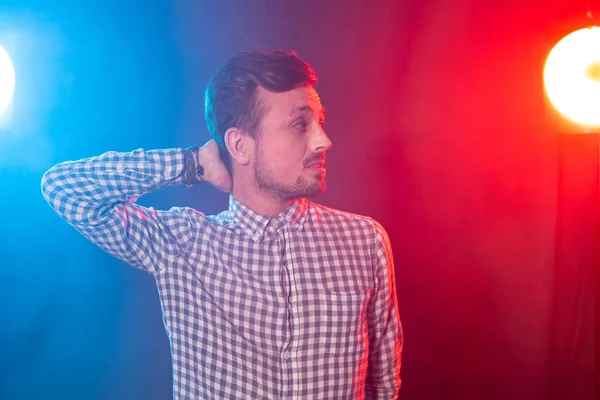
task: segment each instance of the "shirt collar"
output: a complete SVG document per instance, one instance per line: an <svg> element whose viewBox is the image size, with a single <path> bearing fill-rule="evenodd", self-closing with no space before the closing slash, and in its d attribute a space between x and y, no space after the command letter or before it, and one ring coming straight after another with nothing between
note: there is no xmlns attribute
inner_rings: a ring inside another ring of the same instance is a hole
<svg viewBox="0 0 600 400"><path fill-rule="evenodd" d="M230 195L229 202L229 208L230 214L233 220L239 228L257 242L261 240L266 234L276 232L287 223L295 230L302 231L304 223L307 217L308 201L303 198L295 200L284 210L276 217L270 217L257 213L242 205L235 199L233 195Z"/></svg>

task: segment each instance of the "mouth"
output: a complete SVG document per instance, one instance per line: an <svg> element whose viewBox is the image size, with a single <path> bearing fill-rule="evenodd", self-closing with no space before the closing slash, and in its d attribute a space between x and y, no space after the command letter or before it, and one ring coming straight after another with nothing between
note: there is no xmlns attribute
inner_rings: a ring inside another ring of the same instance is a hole
<svg viewBox="0 0 600 400"><path fill-rule="evenodd" d="M317 172L323 173L326 171L325 166L325 164L320 162L320 163L313 164L306 167L309 170Z"/></svg>
<svg viewBox="0 0 600 400"><path fill-rule="evenodd" d="M325 157L321 157L321 158L314 160L312 160L312 162L308 164L306 168L311 169L316 169L325 170L326 159Z"/></svg>
<svg viewBox="0 0 600 400"><path fill-rule="evenodd" d="M312 176L318 177L321 179L325 178L327 171L324 165L325 164L316 164L309 166L307 169L308 173Z"/></svg>

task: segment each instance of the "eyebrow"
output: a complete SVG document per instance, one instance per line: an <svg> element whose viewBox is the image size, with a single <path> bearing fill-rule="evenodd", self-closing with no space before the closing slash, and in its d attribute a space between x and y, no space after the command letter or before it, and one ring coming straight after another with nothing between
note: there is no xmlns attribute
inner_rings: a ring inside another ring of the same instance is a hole
<svg viewBox="0 0 600 400"><path fill-rule="evenodd" d="M290 114L290 116L293 116L297 114L309 112L314 114L314 111L312 107L307 105L303 106L294 108ZM325 116L326 111L324 107L321 107L321 113L320 118L324 120Z"/></svg>

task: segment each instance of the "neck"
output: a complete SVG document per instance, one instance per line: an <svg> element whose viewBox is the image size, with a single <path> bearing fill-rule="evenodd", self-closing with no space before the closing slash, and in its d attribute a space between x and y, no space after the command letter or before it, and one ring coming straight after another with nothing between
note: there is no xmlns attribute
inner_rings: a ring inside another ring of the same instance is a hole
<svg viewBox="0 0 600 400"><path fill-rule="evenodd" d="M292 201L274 198L274 197L260 190L254 185L245 184L239 180L234 180L232 193L236 200L242 205L253 211L262 215L273 217L277 216L283 212L289 205Z"/></svg>

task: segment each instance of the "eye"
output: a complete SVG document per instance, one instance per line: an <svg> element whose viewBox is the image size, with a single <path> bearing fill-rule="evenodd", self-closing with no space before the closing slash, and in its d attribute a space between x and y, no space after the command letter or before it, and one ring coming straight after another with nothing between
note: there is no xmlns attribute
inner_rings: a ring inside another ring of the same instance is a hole
<svg viewBox="0 0 600 400"><path fill-rule="evenodd" d="M294 127L298 128L300 130L305 130L307 127L307 122L305 120L301 120L294 124Z"/></svg>

